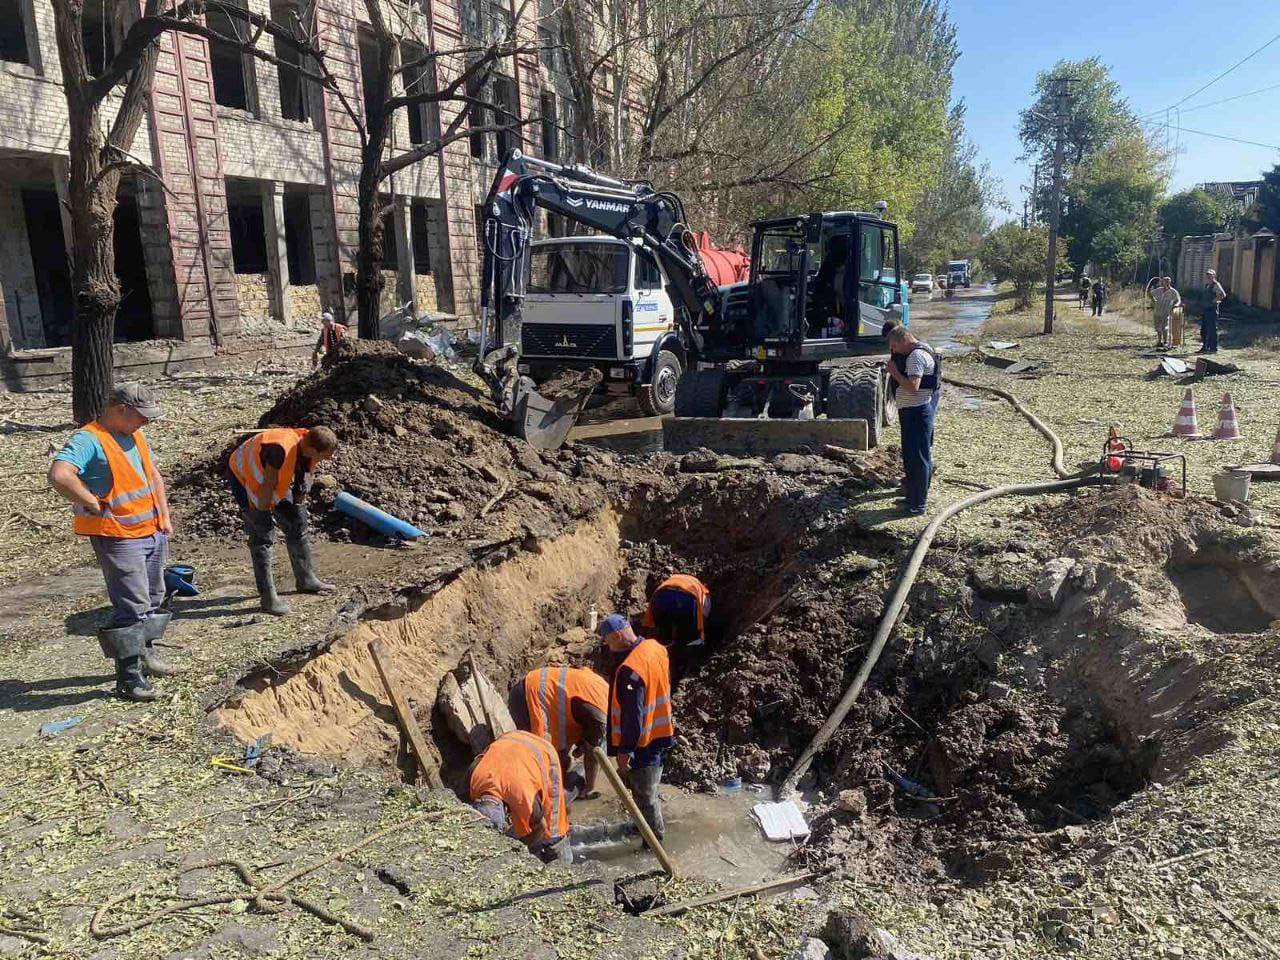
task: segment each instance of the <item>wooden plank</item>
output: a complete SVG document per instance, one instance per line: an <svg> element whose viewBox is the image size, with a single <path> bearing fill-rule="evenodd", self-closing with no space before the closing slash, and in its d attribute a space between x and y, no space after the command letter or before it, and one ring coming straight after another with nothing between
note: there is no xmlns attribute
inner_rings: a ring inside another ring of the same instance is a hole
<svg viewBox="0 0 1280 960"><path fill-rule="evenodd" d="M806 882L816 877L818 873L809 871L753 885L726 890L721 892L671 904L645 911L641 916L675 916L701 906L709 905L744 896L751 896Z"/></svg>
<svg viewBox="0 0 1280 960"><path fill-rule="evenodd" d="M410 742L418 767L429 784L434 788L442 788L443 784L437 770L429 765L427 761L428 754L424 737L414 717L406 699L391 670L390 659L379 641L371 641L368 648L381 677L400 725Z"/></svg>

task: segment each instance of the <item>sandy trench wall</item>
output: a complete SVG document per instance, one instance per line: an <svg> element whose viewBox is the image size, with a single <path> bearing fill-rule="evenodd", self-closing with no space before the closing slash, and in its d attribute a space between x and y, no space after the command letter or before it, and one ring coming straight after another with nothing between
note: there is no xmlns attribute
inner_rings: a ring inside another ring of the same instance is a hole
<svg viewBox="0 0 1280 960"><path fill-rule="evenodd" d="M247 693L241 702L217 710L216 722L245 743L269 732L274 744L358 766L393 765L400 740L397 724L367 644L380 639L419 722L428 730L441 678L456 667L472 647L480 669L492 678L504 678L532 668L565 629L585 623L590 604L603 602L620 576L619 520L610 509L593 520L581 522L572 532L542 543L539 552L526 551L490 568L470 568L424 601L420 607L396 619L363 622L287 679Z"/></svg>

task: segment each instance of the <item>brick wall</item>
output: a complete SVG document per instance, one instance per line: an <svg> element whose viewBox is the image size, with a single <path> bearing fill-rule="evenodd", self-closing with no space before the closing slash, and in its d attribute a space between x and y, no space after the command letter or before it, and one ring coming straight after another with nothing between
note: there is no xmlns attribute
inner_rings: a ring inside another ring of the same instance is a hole
<svg viewBox="0 0 1280 960"><path fill-rule="evenodd" d="M268 318L271 313L271 280L267 274L235 274L234 279L240 316L257 319Z"/></svg>
<svg viewBox="0 0 1280 960"><path fill-rule="evenodd" d="M292 315L297 323L312 320L319 318L323 311L320 290L317 286L313 285L293 285L286 287L286 294L289 299Z"/></svg>

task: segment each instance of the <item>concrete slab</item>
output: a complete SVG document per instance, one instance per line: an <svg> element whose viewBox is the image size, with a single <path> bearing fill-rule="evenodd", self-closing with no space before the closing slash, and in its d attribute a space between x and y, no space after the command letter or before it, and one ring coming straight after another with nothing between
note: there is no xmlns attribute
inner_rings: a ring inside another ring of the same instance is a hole
<svg viewBox="0 0 1280 960"><path fill-rule="evenodd" d="M806 421L786 419L674 418L663 419L664 447L668 453L683 454L703 447L719 453L742 455L768 455L786 452L820 451L828 444L856 450L868 450L868 431L866 421L861 419L818 419Z"/></svg>

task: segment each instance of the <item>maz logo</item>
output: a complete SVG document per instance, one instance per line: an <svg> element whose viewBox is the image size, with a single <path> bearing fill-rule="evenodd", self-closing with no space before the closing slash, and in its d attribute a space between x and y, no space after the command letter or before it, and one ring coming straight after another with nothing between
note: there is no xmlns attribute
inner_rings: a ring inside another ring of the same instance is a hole
<svg viewBox="0 0 1280 960"><path fill-rule="evenodd" d="M562 334L561 339L554 345L559 348L576 348L577 346L576 341L570 341L567 336Z"/></svg>

